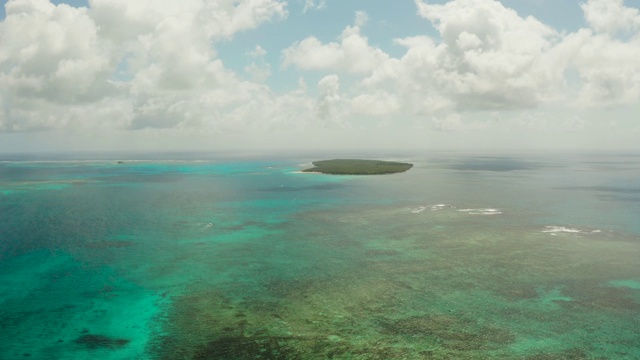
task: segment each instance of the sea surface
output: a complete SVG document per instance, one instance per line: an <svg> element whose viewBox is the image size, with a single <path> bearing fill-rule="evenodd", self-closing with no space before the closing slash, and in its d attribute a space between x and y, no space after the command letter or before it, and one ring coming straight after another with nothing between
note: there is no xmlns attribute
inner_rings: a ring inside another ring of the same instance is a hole
<svg viewBox="0 0 640 360"><path fill-rule="evenodd" d="M585 359L640 359L640 155L597 154L492 156L434 153L422 155L381 156L390 160L408 161L416 165L407 173L378 176L340 176L300 173L316 157L304 156L239 158L183 156L176 160L38 160L6 157L0 164L0 359Z"/></svg>

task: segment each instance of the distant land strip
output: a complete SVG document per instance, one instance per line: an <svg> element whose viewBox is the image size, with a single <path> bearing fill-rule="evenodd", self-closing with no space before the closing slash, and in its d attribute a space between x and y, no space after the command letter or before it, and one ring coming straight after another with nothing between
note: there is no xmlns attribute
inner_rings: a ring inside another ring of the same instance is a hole
<svg viewBox="0 0 640 360"><path fill-rule="evenodd" d="M314 161L313 163L314 167L302 171L305 172L316 172L325 174L342 175L376 175L400 173L405 172L412 168L414 164L388 161L376 160L346 159L333 159L329 160Z"/></svg>

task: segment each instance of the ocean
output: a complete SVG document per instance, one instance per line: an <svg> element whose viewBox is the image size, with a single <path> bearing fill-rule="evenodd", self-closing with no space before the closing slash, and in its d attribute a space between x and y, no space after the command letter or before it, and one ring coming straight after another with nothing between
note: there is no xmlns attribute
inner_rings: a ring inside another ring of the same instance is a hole
<svg viewBox="0 0 640 360"><path fill-rule="evenodd" d="M407 173L376 176L341 176L301 173L316 158L306 155L242 158L191 155L172 160L165 158L90 160L9 158L0 161L0 359L579 359L640 359L640 155L589 154L484 156L441 152L382 158L414 163Z"/></svg>

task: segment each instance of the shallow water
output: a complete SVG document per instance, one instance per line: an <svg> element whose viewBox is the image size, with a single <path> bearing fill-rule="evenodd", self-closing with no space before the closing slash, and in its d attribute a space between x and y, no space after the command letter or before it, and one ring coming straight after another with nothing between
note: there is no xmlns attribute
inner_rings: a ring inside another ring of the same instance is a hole
<svg viewBox="0 0 640 360"><path fill-rule="evenodd" d="M0 329L0 358L129 359L494 359L640 359L640 225L636 219L640 209L640 158L604 156L563 158L525 157L467 157L442 155L402 159L416 164L408 173L368 177L301 174L296 171L313 159L182 161L0 162Z"/></svg>

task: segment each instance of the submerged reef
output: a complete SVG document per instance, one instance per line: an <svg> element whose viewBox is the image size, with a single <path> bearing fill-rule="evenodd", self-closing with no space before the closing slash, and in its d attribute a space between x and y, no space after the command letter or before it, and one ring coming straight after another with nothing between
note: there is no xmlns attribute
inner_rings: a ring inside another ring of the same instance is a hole
<svg viewBox="0 0 640 360"><path fill-rule="evenodd" d="M343 159L333 159L313 162L314 167L302 171L305 172L318 172L326 174L343 175L372 175L389 174L405 172L412 168L413 164L398 162L375 160Z"/></svg>
<svg viewBox="0 0 640 360"><path fill-rule="evenodd" d="M103 335L93 334L87 334L81 336L73 341L80 345L82 345L90 349L106 348L110 349L123 347L131 341L127 339L114 338Z"/></svg>
<svg viewBox="0 0 640 360"><path fill-rule="evenodd" d="M637 314L640 307L640 296L635 279L639 249L619 234L613 242L606 234L588 233L548 235L539 227L486 228L486 221L500 221L500 217L471 217L454 209L416 213L394 206L379 206L353 212L348 209L327 211L317 210L299 214L282 226L288 237L277 239L291 245L276 253L266 249L265 256L281 256L288 261L254 263L255 269L244 266L231 273L232 280L218 282L215 287L197 286L173 298L161 332L150 346L157 359L483 359L523 359L527 360L637 358ZM304 257L294 251L300 247L313 256ZM318 236L324 228L331 228L333 232ZM270 235L260 240L269 243ZM524 243L530 251L521 251ZM618 267L608 266L616 260Z"/></svg>

